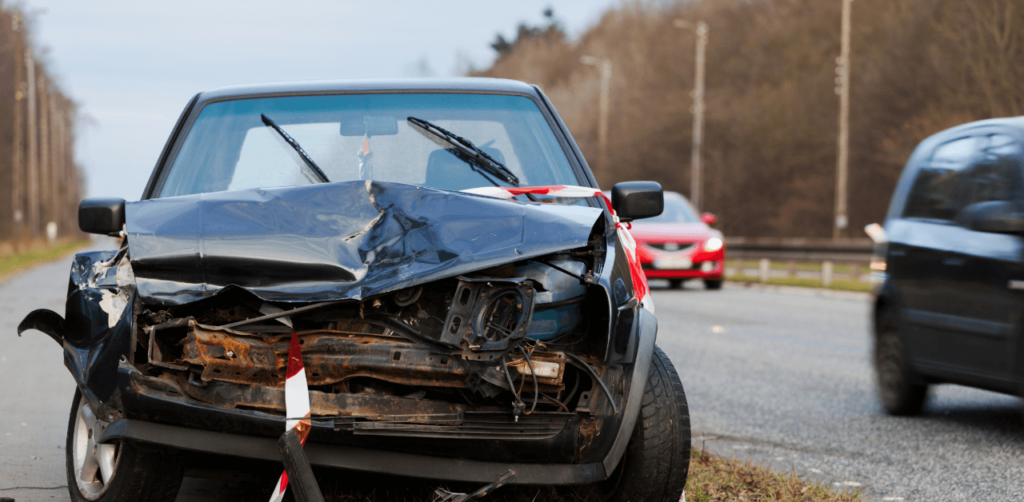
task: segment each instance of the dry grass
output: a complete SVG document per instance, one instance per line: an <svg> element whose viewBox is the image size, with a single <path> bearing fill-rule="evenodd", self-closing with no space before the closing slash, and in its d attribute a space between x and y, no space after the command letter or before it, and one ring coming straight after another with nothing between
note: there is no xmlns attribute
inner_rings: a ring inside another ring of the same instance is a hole
<svg viewBox="0 0 1024 502"><path fill-rule="evenodd" d="M685 492L687 502L749 501L812 502L856 502L861 500L858 492L845 490L841 492L833 490L825 483L804 480L793 473L780 473L746 462L719 457L696 450L692 450L689 478Z"/></svg>
<svg viewBox="0 0 1024 502"><path fill-rule="evenodd" d="M689 477L685 492L687 502L751 501L810 502L857 502L861 500L858 492L831 490L829 485L821 482L807 481L792 473L780 473L743 461L720 457L692 449ZM326 502L426 502L433 499L433 491L440 484L451 491L470 492L480 487L476 484L444 483L368 474L358 474L345 471L317 471L317 477ZM480 498L480 502L591 502L592 498L585 495L581 489L570 487L539 487L507 486L498 489L491 494ZM239 500L262 497L263 489L240 497ZM290 490L285 500L295 500Z"/></svg>
<svg viewBox="0 0 1024 502"><path fill-rule="evenodd" d="M0 258L0 282L4 282L8 278L19 272L41 263L57 259L73 251L81 248L91 243L90 239L89 240L67 241L51 247L36 246L20 253L5 255Z"/></svg>
<svg viewBox="0 0 1024 502"><path fill-rule="evenodd" d="M829 288L823 288L821 281L818 279L802 278L770 278L766 284L772 285L804 287L829 289L843 291L867 292L871 291L872 283L843 279L834 279ZM725 278L729 281L745 283L760 283L758 277L736 275Z"/></svg>

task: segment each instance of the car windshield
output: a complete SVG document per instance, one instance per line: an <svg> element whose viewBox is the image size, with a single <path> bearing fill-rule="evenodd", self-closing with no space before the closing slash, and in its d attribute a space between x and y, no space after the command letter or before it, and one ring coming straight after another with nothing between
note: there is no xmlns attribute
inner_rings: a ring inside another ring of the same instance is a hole
<svg viewBox="0 0 1024 502"><path fill-rule="evenodd" d="M303 185L320 182L315 174L286 139L263 119L263 115L295 140L331 182L362 180L397 182L453 190L490 186L509 186L506 180L486 172L453 147L446 148L428 133L410 125L409 116L427 121L468 140L515 175L521 186L558 185L579 185L579 181L545 117L531 99L522 96L442 93L296 96L246 99L217 102L206 105L192 126L163 183L158 196L168 197L221 191Z"/></svg>
<svg viewBox="0 0 1024 502"><path fill-rule="evenodd" d="M661 215L639 221L643 223L696 223L701 221L696 211L686 199L681 196L671 196L667 193L664 199L664 209Z"/></svg>

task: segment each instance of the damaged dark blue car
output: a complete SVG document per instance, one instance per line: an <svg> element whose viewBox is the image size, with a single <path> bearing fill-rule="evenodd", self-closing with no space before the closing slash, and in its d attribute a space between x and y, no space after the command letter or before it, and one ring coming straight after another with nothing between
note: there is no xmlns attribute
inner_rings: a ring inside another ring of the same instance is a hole
<svg viewBox="0 0 1024 502"><path fill-rule="evenodd" d="M676 502L686 483L690 441L688 412L681 382L669 359L656 346L654 307L626 225L632 220L661 214L662 188L654 182L620 182L606 200L564 123L538 87L507 80L456 79L415 81L367 81L251 86L200 93L188 104L165 147L140 202L88 198L78 210L82 230L121 237L120 249L79 254L73 263L65 316L42 309L29 314L18 330L40 330L60 344L78 388L69 420L67 462L71 500L173 500L182 481L184 451L284 462L296 490L314 490L301 479L309 465L479 484L586 485L603 500ZM296 451L285 440L289 429L306 443Z"/></svg>

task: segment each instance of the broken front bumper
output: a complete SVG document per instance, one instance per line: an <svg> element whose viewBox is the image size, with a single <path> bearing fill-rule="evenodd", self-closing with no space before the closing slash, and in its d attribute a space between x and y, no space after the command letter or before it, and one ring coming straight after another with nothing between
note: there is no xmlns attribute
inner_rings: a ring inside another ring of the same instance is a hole
<svg viewBox="0 0 1024 502"><path fill-rule="evenodd" d="M512 483L530 485L569 485L593 483L607 478L621 459L637 419L658 327L655 317L642 309L637 357L631 368L625 368L621 382L612 393L622 405L617 415L592 416L576 413L553 413L524 416L516 424L505 410L502 417L481 415L461 423L476 425L472 436L465 430L439 428L434 437L407 437L393 432L382 434L366 433L337 420L315 420L305 450L312 465L421 478L488 483L512 468L518 473ZM125 414L107 425L98 442L122 440L162 445L185 450L246 458L279 461L278 439L286 418L256 409L233 409L197 401L164 379L145 376L127 362L118 366L118 389Z"/></svg>

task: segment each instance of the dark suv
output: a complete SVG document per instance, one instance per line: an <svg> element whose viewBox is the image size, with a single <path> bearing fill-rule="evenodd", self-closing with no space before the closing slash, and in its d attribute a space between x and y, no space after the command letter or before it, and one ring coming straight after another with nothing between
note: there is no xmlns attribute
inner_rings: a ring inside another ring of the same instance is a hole
<svg viewBox="0 0 1024 502"><path fill-rule="evenodd" d="M1020 344L1024 294L1024 150L1024 117L976 122L946 130L923 141L912 155L896 187L884 227L885 241L878 245L875 269L884 269L885 277L876 293L874 313L875 331L875 364L881 401L890 414L913 415L921 410L929 383L956 383L1020 396L1024 388L1024 345Z"/></svg>

